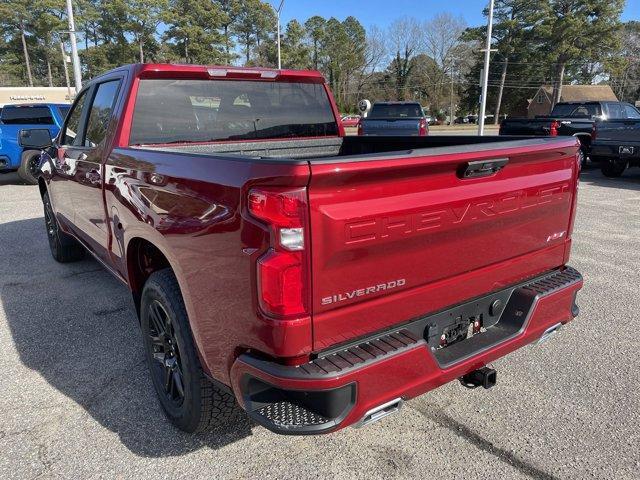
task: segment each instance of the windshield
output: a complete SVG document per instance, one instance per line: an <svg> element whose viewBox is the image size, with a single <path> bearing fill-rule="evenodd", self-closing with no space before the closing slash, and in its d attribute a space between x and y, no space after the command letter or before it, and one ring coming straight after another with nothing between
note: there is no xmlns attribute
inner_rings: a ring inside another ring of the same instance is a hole
<svg viewBox="0 0 640 480"><path fill-rule="evenodd" d="M563 117L585 117L589 118L593 116L597 116L601 114L599 104L595 103L587 103L583 104L557 104L553 109L552 116Z"/></svg>
<svg viewBox="0 0 640 480"><path fill-rule="evenodd" d="M418 104L374 104L369 117L371 119L387 119L410 118L421 118L423 114L421 106Z"/></svg>
<svg viewBox="0 0 640 480"><path fill-rule="evenodd" d="M195 80L172 80L146 79L140 81L131 130L130 143L134 145L143 144L222 141L289 138L319 136L334 136L338 134L338 128L326 90L322 84L255 81Z"/></svg>

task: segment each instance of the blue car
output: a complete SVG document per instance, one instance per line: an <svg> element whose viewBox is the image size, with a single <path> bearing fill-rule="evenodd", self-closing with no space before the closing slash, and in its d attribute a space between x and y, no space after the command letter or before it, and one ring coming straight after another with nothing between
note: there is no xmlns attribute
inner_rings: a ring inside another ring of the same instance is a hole
<svg viewBox="0 0 640 480"><path fill-rule="evenodd" d="M5 105L0 112L0 173L17 171L20 177L27 183L36 184L39 165L40 151L23 148L20 144L19 137L22 130L34 128L47 128L53 138L57 135L70 108L69 104L31 104L27 105Z"/></svg>

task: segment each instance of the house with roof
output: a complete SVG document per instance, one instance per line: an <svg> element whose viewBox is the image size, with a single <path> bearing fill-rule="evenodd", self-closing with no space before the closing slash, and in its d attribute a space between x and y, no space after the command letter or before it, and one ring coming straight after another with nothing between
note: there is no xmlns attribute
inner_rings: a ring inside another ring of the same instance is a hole
<svg viewBox="0 0 640 480"><path fill-rule="evenodd" d="M609 85L563 85L561 95L560 102L608 101L618 101L617 97ZM537 91L533 98L529 100L529 104L527 110L527 117L533 118L539 115L550 115L553 104L553 87L548 85L543 85Z"/></svg>

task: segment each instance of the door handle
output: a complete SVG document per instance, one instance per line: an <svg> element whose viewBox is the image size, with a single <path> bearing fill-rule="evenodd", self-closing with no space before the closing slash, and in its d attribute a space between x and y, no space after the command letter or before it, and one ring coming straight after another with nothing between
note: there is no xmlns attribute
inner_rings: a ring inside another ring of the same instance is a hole
<svg viewBox="0 0 640 480"><path fill-rule="evenodd" d="M87 159L87 155L83 152L81 153L80 153L78 157L78 161L85 161Z"/></svg>
<svg viewBox="0 0 640 480"><path fill-rule="evenodd" d="M101 180L101 176L99 172L94 169L89 171L85 174L85 176L89 182L93 185L99 184Z"/></svg>
<svg viewBox="0 0 640 480"><path fill-rule="evenodd" d="M508 158L500 158L496 159L469 162L458 171L458 176L465 179L470 178L474 178L490 176L495 174L505 167L509 160Z"/></svg>

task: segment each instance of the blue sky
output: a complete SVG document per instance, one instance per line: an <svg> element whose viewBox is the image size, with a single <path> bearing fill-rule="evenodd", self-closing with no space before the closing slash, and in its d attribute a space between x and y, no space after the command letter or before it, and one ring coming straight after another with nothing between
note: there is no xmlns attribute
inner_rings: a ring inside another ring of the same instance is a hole
<svg viewBox="0 0 640 480"><path fill-rule="evenodd" d="M482 13L483 8L489 4L487 0L455 0L446 2L441 0L285 0L282 17L283 24L293 18L303 21L314 15L343 19L347 16L352 15L358 18L365 27L376 25L384 27L398 17L409 16L426 20L438 13L447 12L462 16L470 26L477 25L485 22ZM627 4L622 20L640 20L640 0L627 0ZM281 0L267 0L276 7Z"/></svg>

